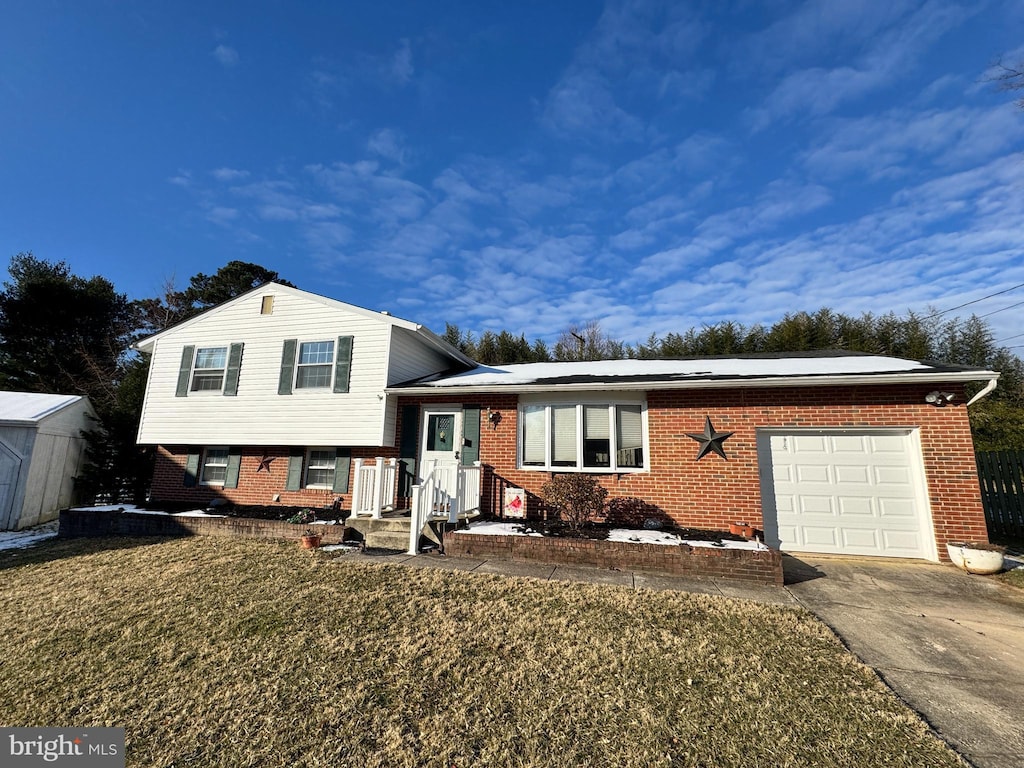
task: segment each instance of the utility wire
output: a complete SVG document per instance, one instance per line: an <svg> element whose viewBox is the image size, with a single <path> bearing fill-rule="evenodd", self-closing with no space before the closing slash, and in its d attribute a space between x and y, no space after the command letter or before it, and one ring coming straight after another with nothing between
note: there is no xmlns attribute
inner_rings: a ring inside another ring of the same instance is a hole
<svg viewBox="0 0 1024 768"><path fill-rule="evenodd" d="M996 341L993 343L999 344L1005 341L1012 340L1024 335L1024 333L1020 333Z"/></svg>
<svg viewBox="0 0 1024 768"><path fill-rule="evenodd" d="M1012 305L978 316L979 319L1001 312L1018 307L1024 305L1024 301L1021 301Z"/></svg>
<svg viewBox="0 0 1024 768"><path fill-rule="evenodd" d="M975 304L993 297L1007 293L1022 287L1024 287L1024 282L1003 290L988 295L945 310L939 311L927 316L922 320L928 320L971 305Z"/></svg>

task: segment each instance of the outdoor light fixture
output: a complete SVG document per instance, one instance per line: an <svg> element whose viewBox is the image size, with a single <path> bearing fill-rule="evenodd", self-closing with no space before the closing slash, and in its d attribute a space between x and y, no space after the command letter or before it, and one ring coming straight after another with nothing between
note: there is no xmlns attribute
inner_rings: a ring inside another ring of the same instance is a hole
<svg viewBox="0 0 1024 768"><path fill-rule="evenodd" d="M491 425L493 430L495 430L502 419L502 415L500 411L492 411L489 407L487 410L487 418Z"/></svg>
<svg viewBox="0 0 1024 768"><path fill-rule="evenodd" d="M953 393L936 391L931 391L925 397L925 402L938 407L943 407L952 402L955 396Z"/></svg>

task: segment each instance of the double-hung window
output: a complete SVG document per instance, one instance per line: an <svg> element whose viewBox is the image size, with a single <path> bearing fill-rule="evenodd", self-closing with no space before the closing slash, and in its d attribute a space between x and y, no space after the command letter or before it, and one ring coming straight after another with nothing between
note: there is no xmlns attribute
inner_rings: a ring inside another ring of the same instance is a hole
<svg viewBox="0 0 1024 768"><path fill-rule="evenodd" d="M520 408L520 463L523 468L553 471L629 472L644 469L644 409L642 403L540 402L523 404Z"/></svg>
<svg viewBox="0 0 1024 768"><path fill-rule="evenodd" d="M209 447L203 453L203 458L200 479L201 485L224 485L228 467L229 451L228 447Z"/></svg>
<svg viewBox="0 0 1024 768"><path fill-rule="evenodd" d="M193 392L222 392L227 365L227 347L201 347L196 349L190 389Z"/></svg>
<svg viewBox="0 0 1024 768"><path fill-rule="evenodd" d="M332 386L332 376L335 360L335 341L314 341L300 343L298 353L295 384L296 389L305 389L328 388Z"/></svg>
<svg viewBox="0 0 1024 768"><path fill-rule="evenodd" d="M332 448L313 448L308 451L306 467L305 487L312 488L333 488L335 480L336 458L336 450Z"/></svg>

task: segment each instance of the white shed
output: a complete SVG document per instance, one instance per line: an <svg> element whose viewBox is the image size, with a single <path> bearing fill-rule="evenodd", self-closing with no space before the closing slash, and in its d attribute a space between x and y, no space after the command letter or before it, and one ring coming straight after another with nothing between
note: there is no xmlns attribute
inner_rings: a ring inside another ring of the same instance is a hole
<svg viewBox="0 0 1024 768"><path fill-rule="evenodd" d="M81 431L94 427L90 418L94 412L87 398L81 396L16 392L0 392L0 530L18 530L57 518L59 510L73 503L74 481L85 461L85 442Z"/></svg>

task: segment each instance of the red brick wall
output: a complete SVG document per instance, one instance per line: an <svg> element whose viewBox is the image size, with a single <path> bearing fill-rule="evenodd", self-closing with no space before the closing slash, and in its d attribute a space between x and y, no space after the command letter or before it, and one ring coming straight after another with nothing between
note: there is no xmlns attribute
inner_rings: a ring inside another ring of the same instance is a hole
<svg viewBox="0 0 1024 768"><path fill-rule="evenodd" d="M301 489L297 491L285 491L290 449L286 447L242 447L238 487L231 489L209 486L184 487L184 472L189 446L158 446L152 488L153 500L204 504L215 498L221 498L236 504L253 505L274 505L322 507L331 505L335 497L342 496L342 507L350 510L353 481L350 469L349 494L336 494L328 489ZM355 458L391 457L396 455L394 448L352 448L353 467ZM268 470L258 471L263 455L273 457ZM279 495L279 500L274 500L274 495Z"/></svg>
<svg viewBox="0 0 1024 768"><path fill-rule="evenodd" d="M756 434L757 428L870 427L918 427L939 557L946 559L945 542L956 540L987 540L963 388L941 386L956 393L955 405L939 409L924 402L924 397L935 385L919 385L750 389L665 390L648 392L649 472L596 475L612 497L639 497L660 509L682 526L724 530L733 521L744 521L763 528ZM480 395L463 397L403 398L401 402L453 402L458 400L501 412L502 419L495 430L481 414L481 462L488 467L485 486L491 511L500 504L503 483L527 489L530 515L540 514L539 492L551 473L516 469L517 397ZM712 453L695 462L699 445L685 434L703 432L705 416L710 416L717 431L735 433L724 444L728 461Z"/></svg>

